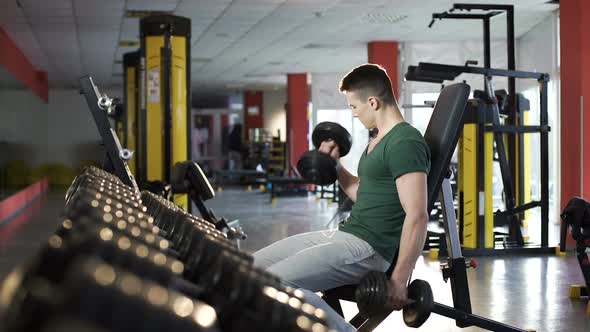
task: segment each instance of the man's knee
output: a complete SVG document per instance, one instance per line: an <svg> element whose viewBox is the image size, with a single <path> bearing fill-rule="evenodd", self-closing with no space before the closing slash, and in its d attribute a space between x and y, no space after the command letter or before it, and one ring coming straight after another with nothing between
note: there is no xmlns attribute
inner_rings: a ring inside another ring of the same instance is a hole
<svg viewBox="0 0 590 332"><path fill-rule="evenodd" d="M252 254L254 267L255 266L261 269L266 270L273 264L275 263L272 258L268 256L268 252L267 254L265 248L263 248Z"/></svg>
<svg viewBox="0 0 590 332"><path fill-rule="evenodd" d="M295 288L303 288L298 281L298 273L292 269L288 268L288 269L284 267L284 264L273 264L273 265L266 267L265 270L270 273L280 278L284 286Z"/></svg>

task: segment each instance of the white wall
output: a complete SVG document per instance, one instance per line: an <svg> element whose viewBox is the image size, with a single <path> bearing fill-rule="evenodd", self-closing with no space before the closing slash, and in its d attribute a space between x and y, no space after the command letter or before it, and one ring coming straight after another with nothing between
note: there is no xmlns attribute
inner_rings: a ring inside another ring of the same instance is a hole
<svg viewBox="0 0 590 332"><path fill-rule="evenodd" d="M554 12L517 40L517 68L521 70L548 73L550 77L548 88L548 120L551 131L549 135L549 190L550 204L549 208L551 221L558 223L560 219L559 215L560 193L560 92L560 77L558 61L558 23L557 12ZM531 102L531 110L529 114L530 124L535 125L539 123L539 104L538 83L533 80L517 80L517 91L524 92ZM538 147L540 143L540 135L530 134L531 147L530 153L531 163L531 187L534 199L541 199L534 194L539 194L540 172L540 157Z"/></svg>
<svg viewBox="0 0 590 332"><path fill-rule="evenodd" d="M263 114L264 128L269 130L272 136L277 136L277 130L280 130L280 138L283 143L286 139L286 114L285 105L287 101L286 89L280 89L278 90L269 90L263 92Z"/></svg>
<svg viewBox="0 0 590 332"><path fill-rule="evenodd" d="M368 143L368 131L357 118L354 118L349 106L347 104L345 96L338 90L339 82L346 73L313 73L312 78L311 99L313 104L310 120L312 128L324 121L332 121L338 123L348 130L352 137L352 144L351 149L347 156L343 157L341 160L342 165L353 175L357 175L359 161Z"/></svg>
<svg viewBox="0 0 590 332"><path fill-rule="evenodd" d="M50 93L50 100L48 112L49 119L48 124L49 129L48 150L48 161L53 162L61 162L70 166L76 166L81 162L88 159L102 161L103 157L103 148L99 145L100 141L100 137L84 96L79 94L78 90L52 90Z"/></svg>
<svg viewBox="0 0 590 332"><path fill-rule="evenodd" d="M89 160L103 161L103 148L99 145L100 139L96 126L84 98L77 89L50 89L49 94L49 103L45 104L27 90L0 90L0 113L2 117L0 124L0 142L2 150L0 162L13 159L24 159L32 167L47 163L60 163L76 168L82 161ZM119 89L113 89L109 95L113 94L120 97Z"/></svg>
<svg viewBox="0 0 590 332"><path fill-rule="evenodd" d="M552 77L558 73L557 63L558 53L558 43L557 12L550 15L531 29L530 31L518 38L516 43L517 69L527 71L531 71L549 73L552 80L558 80L558 77ZM532 80L517 80L517 90L523 90L528 87L535 86L536 82Z"/></svg>
<svg viewBox="0 0 590 332"><path fill-rule="evenodd" d="M37 164L47 157L48 121L48 107L36 96L27 90L9 90L5 89L0 91L0 112L1 116L0 125L0 165L8 161L20 159L24 160L29 164Z"/></svg>

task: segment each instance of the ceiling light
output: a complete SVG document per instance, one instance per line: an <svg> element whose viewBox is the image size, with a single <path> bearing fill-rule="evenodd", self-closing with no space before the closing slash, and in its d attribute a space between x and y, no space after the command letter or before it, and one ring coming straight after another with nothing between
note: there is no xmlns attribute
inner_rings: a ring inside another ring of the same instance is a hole
<svg viewBox="0 0 590 332"><path fill-rule="evenodd" d="M302 47L305 49L331 49L339 47L337 45L323 44L311 43L310 44L306 44L306 45Z"/></svg>
<svg viewBox="0 0 590 332"><path fill-rule="evenodd" d="M191 61L193 63L207 63L212 61L212 59L210 58L192 58Z"/></svg>
<svg viewBox="0 0 590 332"><path fill-rule="evenodd" d="M245 74L244 77L253 78L264 78L270 76L266 74L256 73L251 73L249 74Z"/></svg>
<svg viewBox="0 0 590 332"><path fill-rule="evenodd" d="M141 18L153 15L160 15L171 14L174 12L172 11L159 11L139 10L126 10L125 15L126 17L131 18Z"/></svg>
<svg viewBox="0 0 590 332"><path fill-rule="evenodd" d="M401 22L409 16L390 12L384 11L380 8L372 12L363 17L362 21L365 23L378 24L395 24Z"/></svg>
<svg viewBox="0 0 590 332"><path fill-rule="evenodd" d="M119 46L122 47L139 47L140 44L139 41L135 41L121 40L123 41L119 41Z"/></svg>

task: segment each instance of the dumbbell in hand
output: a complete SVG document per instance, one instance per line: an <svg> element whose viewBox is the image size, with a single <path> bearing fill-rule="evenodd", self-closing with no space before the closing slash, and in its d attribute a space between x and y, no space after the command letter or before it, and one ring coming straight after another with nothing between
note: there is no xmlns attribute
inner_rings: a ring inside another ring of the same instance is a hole
<svg viewBox="0 0 590 332"><path fill-rule="evenodd" d="M389 288L388 279L384 272L371 271L361 281L356 291L355 296L358 308L360 313L363 317L368 318L385 313L390 310L388 300ZM432 290L428 282L416 278L408 287L408 295L409 303L403 307L403 317L404 321L407 326L416 328L421 326L428 318L434 307L434 302Z"/></svg>
<svg viewBox="0 0 590 332"><path fill-rule="evenodd" d="M305 152L297 163L297 168L304 179L309 181L318 185L329 185L336 181L338 176L336 168L338 158L346 156L350 150L352 143L352 138L346 129L337 123L331 122L322 122L315 127L312 136L312 140L315 150Z"/></svg>

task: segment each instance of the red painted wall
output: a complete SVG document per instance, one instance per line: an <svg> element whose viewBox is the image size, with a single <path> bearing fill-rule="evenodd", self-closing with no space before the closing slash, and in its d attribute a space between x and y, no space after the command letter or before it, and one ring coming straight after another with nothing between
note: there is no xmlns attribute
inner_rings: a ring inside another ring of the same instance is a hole
<svg viewBox="0 0 590 332"><path fill-rule="evenodd" d="M586 198L590 198L590 153L588 148L590 144L590 134L581 128L582 110L584 119L583 128L590 128L590 83L587 78L590 74L590 41L587 37L587 32L590 28L590 2L583 0L570 0L561 2L560 17L561 96L561 204L563 208L572 196L582 195ZM581 150L582 138L585 149L583 154Z"/></svg>
<svg viewBox="0 0 590 332"><path fill-rule="evenodd" d="M13 216L17 214L20 210L33 200L41 193L47 190L49 186L49 182L47 178L45 178L35 183L7 198L0 202L0 224L9 220Z"/></svg>
<svg viewBox="0 0 590 332"><path fill-rule="evenodd" d="M590 1L584 0L565 0L560 2L560 44L561 126L560 138L561 138L561 211L573 196L580 196L586 199L590 199L590 148L590 134L586 128L590 128L590 76L590 41L587 36L590 29ZM569 244L575 243L569 236L568 240Z"/></svg>
<svg viewBox="0 0 590 332"><path fill-rule="evenodd" d="M309 91L307 83L307 73L295 73L287 75L287 135L289 162L295 166L302 154L308 150L308 128L309 124L308 115Z"/></svg>
<svg viewBox="0 0 590 332"><path fill-rule="evenodd" d="M0 64L17 79L25 85L35 94L40 97L43 101L48 102L48 78L46 72L36 70L36 69L26 57L4 30L0 26Z"/></svg>
<svg viewBox="0 0 590 332"><path fill-rule="evenodd" d="M398 76L399 78L398 59L398 42L392 41L374 41L368 43L368 63L378 64L384 67L390 78L394 95L397 98L399 94L399 83Z"/></svg>
<svg viewBox="0 0 590 332"><path fill-rule="evenodd" d="M245 132L247 137L249 134L249 129L256 128L263 128L263 91L245 91L244 94L244 106ZM258 114L254 115L249 114L248 109L251 107L258 107Z"/></svg>

